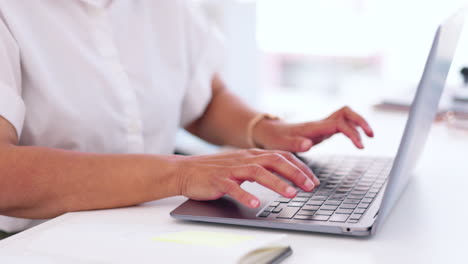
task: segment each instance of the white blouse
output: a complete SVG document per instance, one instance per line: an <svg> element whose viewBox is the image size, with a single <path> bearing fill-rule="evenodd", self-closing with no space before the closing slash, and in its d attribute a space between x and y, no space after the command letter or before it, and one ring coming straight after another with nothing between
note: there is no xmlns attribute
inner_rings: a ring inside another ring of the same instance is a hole
<svg viewBox="0 0 468 264"><path fill-rule="evenodd" d="M16 129L21 145L32 145L95 153L138 153L171 154L174 150L176 130L201 116L211 98L210 81L222 64L222 44L218 35L205 22L197 9L182 0L0 0L0 115L7 119ZM0 230L11 231L26 228L29 223L0 215Z"/></svg>

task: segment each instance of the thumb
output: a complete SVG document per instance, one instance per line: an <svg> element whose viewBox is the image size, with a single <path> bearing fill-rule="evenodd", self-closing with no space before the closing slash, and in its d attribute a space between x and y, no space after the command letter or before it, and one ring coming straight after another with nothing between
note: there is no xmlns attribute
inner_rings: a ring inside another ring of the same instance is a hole
<svg viewBox="0 0 468 264"><path fill-rule="evenodd" d="M277 144L275 144L278 149L293 152L305 152L309 150L313 146L313 142L309 139L304 137L299 136L295 136L293 137L286 137L281 140L278 140Z"/></svg>

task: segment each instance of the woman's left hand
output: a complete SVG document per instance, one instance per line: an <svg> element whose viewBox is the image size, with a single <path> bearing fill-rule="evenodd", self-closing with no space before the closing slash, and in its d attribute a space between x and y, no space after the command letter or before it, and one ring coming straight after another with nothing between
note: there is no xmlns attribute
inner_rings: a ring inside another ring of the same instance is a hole
<svg viewBox="0 0 468 264"><path fill-rule="evenodd" d="M311 147L320 143L324 140L329 138L335 134L342 133L350 139L358 149L364 148L358 127L360 127L368 137L373 137L375 134L365 119L348 107L344 107L322 120L314 122L309 122L297 124L288 124L284 122L276 120L263 120L257 124L253 132L253 139L256 144L266 149L271 149L288 151L293 152L303 152L308 151Z"/></svg>

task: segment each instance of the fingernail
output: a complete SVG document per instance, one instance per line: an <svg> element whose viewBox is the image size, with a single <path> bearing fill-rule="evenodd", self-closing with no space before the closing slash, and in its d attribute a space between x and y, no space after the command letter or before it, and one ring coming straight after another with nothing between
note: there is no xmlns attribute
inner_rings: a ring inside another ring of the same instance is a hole
<svg viewBox="0 0 468 264"><path fill-rule="evenodd" d="M257 200L251 200L250 205L254 208L258 207L259 205L259 201Z"/></svg>
<svg viewBox="0 0 468 264"><path fill-rule="evenodd" d="M304 183L305 188L310 191L316 186L314 184L310 179L306 179Z"/></svg>
<svg viewBox="0 0 468 264"><path fill-rule="evenodd" d="M363 141L358 141L357 143L359 144L357 144L359 148L363 149L364 147L363 143L361 142Z"/></svg>
<svg viewBox="0 0 468 264"><path fill-rule="evenodd" d="M306 140L304 140L301 144L301 150L305 151L309 149L308 148L310 147L310 142Z"/></svg>
<svg viewBox="0 0 468 264"><path fill-rule="evenodd" d="M286 193L291 196L296 195L296 191L295 188L294 188L290 186L288 188L287 186Z"/></svg>
<svg viewBox="0 0 468 264"><path fill-rule="evenodd" d="M317 182L317 185L320 185L321 183L321 182L316 176L315 178Z"/></svg>

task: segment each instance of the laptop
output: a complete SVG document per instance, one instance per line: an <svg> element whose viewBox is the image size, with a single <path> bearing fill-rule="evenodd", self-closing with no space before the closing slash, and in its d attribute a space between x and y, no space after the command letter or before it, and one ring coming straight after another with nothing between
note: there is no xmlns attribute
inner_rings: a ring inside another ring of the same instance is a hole
<svg viewBox="0 0 468 264"><path fill-rule="evenodd" d="M298 195L293 199L286 198L264 188L256 188L254 193L261 199L260 208L252 209L244 206L227 196L217 200L204 202L188 200L171 212L172 217L183 220L282 229L349 235L354 236L368 236L375 233L389 214L405 187L421 153L437 111L440 98L450 69L464 21L466 8L459 11L441 24L437 29L421 80L412 104L404 132L395 158L339 156L320 156L302 159L314 172L321 181L321 185L311 192L306 192L298 189Z"/></svg>

